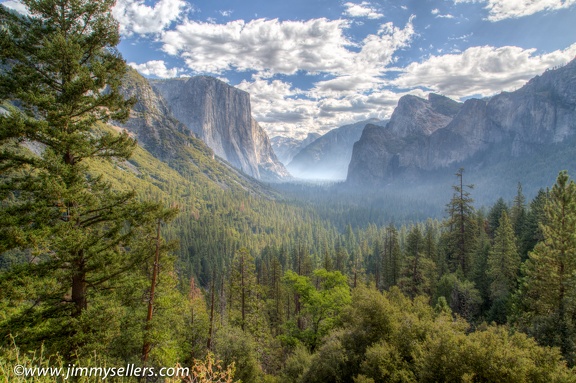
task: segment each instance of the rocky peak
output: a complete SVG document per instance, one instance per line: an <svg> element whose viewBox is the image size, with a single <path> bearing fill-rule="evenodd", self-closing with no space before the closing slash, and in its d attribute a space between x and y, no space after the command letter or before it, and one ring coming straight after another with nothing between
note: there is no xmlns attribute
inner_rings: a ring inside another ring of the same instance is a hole
<svg viewBox="0 0 576 383"><path fill-rule="evenodd" d="M153 86L164 97L174 116L191 130L198 137L202 140L219 156L227 161L235 167L256 178L266 180L278 180L289 176L288 172L276 157L271 147L268 137L264 131L252 117L251 112L250 95L246 92L230 86L216 78L205 76L195 76L197 77L152 81Z"/></svg>
<svg viewBox="0 0 576 383"><path fill-rule="evenodd" d="M428 100L412 95L406 95L399 99L398 105L392 115L388 127L392 133L398 137L406 137L412 135L424 135L428 136L437 130L446 126L453 118L455 108L453 104L445 101L443 96L429 96Z"/></svg>
<svg viewBox="0 0 576 383"><path fill-rule="evenodd" d="M472 158L486 158L487 153L504 160L529 154L562 142L576 135L576 60L563 67L548 71L532 79L522 88L514 92L503 92L487 100L471 99L462 104L439 95L430 94L427 100L411 95L401 98L386 129L379 129L367 126L358 143L354 145L354 149L347 178L350 183L368 185L388 183L398 176L440 169L455 165Z"/></svg>

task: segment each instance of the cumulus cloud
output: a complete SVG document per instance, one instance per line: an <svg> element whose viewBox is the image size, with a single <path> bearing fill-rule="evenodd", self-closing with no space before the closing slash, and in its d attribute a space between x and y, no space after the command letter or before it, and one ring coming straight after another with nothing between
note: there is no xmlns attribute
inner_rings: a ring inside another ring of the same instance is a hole
<svg viewBox="0 0 576 383"><path fill-rule="evenodd" d="M438 56L432 56L425 61L408 65L397 79L393 80L393 85L403 88L423 87L432 91L441 93L451 97L459 98L473 95L490 96L502 90L513 90L522 86L531 78L554 66L562 65L573 59L576 54L576 43L563 50L558 50L547 54L535 55L536 49L525 49L513 46L506 46L497 48L490 46L471 47L459 54L449 54Z"/></svg>
<svg viewBox="0 0 576 383"><path fill-rule="evenodd" d="M172 78L177 76L178 72L177 68L168 69L164 61L160 60L153 60L141 64L137 64L132 62L127 64L142 74L146 76L154 76L160 78Z"/></svg>
<svg viewBox="0 0 576 383"><path fill-rule="evenodd" d="M212 24L190 21L172 31L165 32L162 37L165 52L182 57L192 71L217 74L230 70L256 71L251 81L244 81L236 86L250 93L253 115L271 135L286 134L288 128L296 135L304 135L311 131L324 132L332 128L356 121L373 117L383 118L390 115L400 95L380 90L385 84L384 76L388 66L395 62L395 53L410 44L415 33L411 17L404 27L398 27L391 23L381 24L377 32L356 43L349 41L344 33L350 24L344 20L318 19L303 21L254 20L248 23L240 20L222 24ZM313 74L326 74L329 79L316 82L309 91L296 88L290 83L276 79L278 74L291 75L296 73Z"/></svg>
<svg viewBox="0 0 576 383"><path fill-rule="evenodd" d="M346 10L342 14L349 17L359 17L357 18L363 17L371 19L379 19L385 16L377 10L377 9L373 7L371 3L363 1L359 4L354 3L350 2L345 3Z"/></svg>
<svg viewBox="0 0 576 383"><path fill-rule="evenodd" d="M383 24L377 34L369 35L359 44L355 44L347 38L344 32L351 25L345 20L330 20L322 18L303 21L286 21L259 19L246 22L242 20L231 21L225 24L217 24L194 21L187 21L162 35L163 49L168 54L180 56L191 70L201 73L220 74L226 70L253 71L262 73L290 75L300 71L312 74L323 73L342 75L359 72L377 75L392 61L395 51L407 45L410 41L414 33L411 19L404 28L395 27L392 23Z"/></svg>
<svg viewBox="0 0 576 383"><path fill-rule="evenodd" d="M293 87L292 83L277 80L257 78L250 81L243 81L237 87L250 93L253 115L260 124L272 137L277 135L292 136L303 138L311 131L324 133L336 127L371 118L377 118L384 119L390 116L400 97L408 93L424 96L425 92L419 89L400 93L385 89L375 89L366 94L354 92L339 95L335 93L330 96L325 95L319 98L310 91L306 91Z"/></svg>
<svg viewBox="0 0 576 383"><path fill-rule="evenodd" d="M195 21L188 21L163 34L162 39L164 43L163 50L172 55L181 55L190 69L198 72L219 73L231 69L243 71L252 70L288 74L293 74L300 70L311 72L337 72L350 58L352 54L346 47L352 45L343 32L348 26L348 22L344 20L328 20L323 18L304 21L286 21L258 19L247 22L240 20L232 21L225 24L214 24Z"/></svg>
<svg viewBox="0 0 576 383"><path fill-rule="evenodd" d="M531 15L543 11L553 11L568 8L576 4L576 0L454 0L455 3L477 2L486 3L486 8L489 12L488 16L488 20L495 22L511 18L518 18Z"/></svg>
<svg viewBox="0 0 576 383"><path fill-rule="evenodd" d="M160 0L152 7L145 4L143 0L118 0L112 11L113 15L120 24L120 32L124 35L129 36L133 34L149 34L160 33L165 29L174 21L180 19L187 7L187 3L183 0Z"/></svg>

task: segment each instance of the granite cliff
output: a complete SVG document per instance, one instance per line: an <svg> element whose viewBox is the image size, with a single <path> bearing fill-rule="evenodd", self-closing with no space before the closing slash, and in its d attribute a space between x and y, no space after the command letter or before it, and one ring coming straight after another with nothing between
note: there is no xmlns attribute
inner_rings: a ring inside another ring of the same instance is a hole
<svg viewBox="0 0 576 383"><path fill-rule="evenodd" d="M137 101L132 110L129 119L123 124L115 122L111 125L119 129L124 129L137 139L140 146L184 176L194 180L195 184L211 188L215 186L222 189L247 191L254 195L268 196L272 195L267 188L242 172L234 168L230 164L214 155L214 151L198 138L183 124L173 116L165 100L157 91L153 89L148 81L135 71L130 69L125 77L120 91L127 97L134 97Z"/></svg>
<svg viewBox="0 0 576 383"><path fill-rule="evenodd" d="M250 95L245 92L230 86L221 81L211 77L203 76L188 78L150 81L155 89L162 95L174 116L213 150L215 154L252 177L268 181L275 181L288 178L289 174L273 152L268 136L253 118L251 114Z"/></svg>
<svg viewBox="0 0 576 383"><path fill-rule="evenodd" d="M387 126L367 125L359 141L354 145L352 157L348 171L347 182L352 185L374 186L392 183L396 180L437 170L453 168L473 159L475 166L529 156L537 152L541 152L574 137L576 132L576 60L563 67L549 71L532 79L522 88L513 92L503 92L489 99L468 99L463 104L435 94L430 94L427 100L413 96L402 96Z"/></svg>

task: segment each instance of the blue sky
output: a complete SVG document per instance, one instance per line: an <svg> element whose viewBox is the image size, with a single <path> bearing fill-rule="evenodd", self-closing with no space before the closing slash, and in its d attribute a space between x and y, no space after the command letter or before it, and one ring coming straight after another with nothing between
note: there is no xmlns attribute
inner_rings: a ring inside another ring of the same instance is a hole
<svg viewBox="0 0 576 383"><path fill-rule="evenodd" d="M462 100L471 97L486 97L504 90L510 91L521 87L526 81L549 68L567 63L576 56L576 0L385 0L363 1L305 0L155 0L118 0L113 12L120 23L122 41L119 48L127 62L147 77L162 78L203 74L214 76L251 94L253 114L270 135L302 136L309 132L323 133L332 128L368 118L388 118L401 95L412 94L424 97L431 91ZM8 0L1 3L18 8L18 0Z"/></svg>

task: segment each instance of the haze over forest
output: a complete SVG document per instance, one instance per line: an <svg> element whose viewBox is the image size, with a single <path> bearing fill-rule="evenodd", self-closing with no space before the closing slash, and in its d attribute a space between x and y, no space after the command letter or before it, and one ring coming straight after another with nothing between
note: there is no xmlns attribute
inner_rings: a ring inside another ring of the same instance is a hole
<svg viewBox="0 0 576 383"><path fill-rule="evenodd" d="M280 2L253 0L247 2L164 0L9 0L0 2L0 381L21 382L101 381L105 375L123 382L365 383L398 382L576 382L576 185L570 177L576 174L576 1L483 0L334 2L329 0Z"/></svg>

